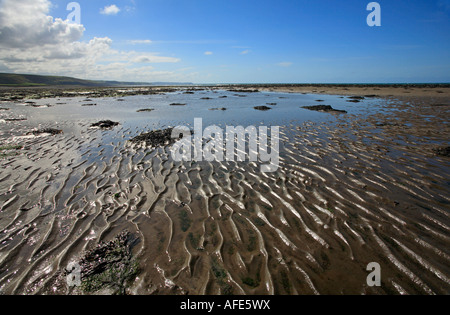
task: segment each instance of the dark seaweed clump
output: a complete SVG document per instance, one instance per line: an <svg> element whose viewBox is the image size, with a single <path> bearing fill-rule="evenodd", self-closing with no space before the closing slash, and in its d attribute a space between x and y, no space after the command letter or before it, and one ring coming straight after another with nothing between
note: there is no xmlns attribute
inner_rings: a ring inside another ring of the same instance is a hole
<svg viewBox="0 0 450 315"><path fill-rule="evenodd" d="M119 123L118 122L114 122L110 120L105 120L97 123L92 124L91 127L96 128L105 129L109 129L119 125Z"/></svg>
<svg viewBox="0 0 450 315"><path fill-rule="evenodd" d="M119 235L113 240L109 242L102 242L95 248L87 252L80 262L81 274L81 289L87 293L93 293L105 289L110 289L114 290L114 294L124 294L127 287L136 277L138 273L138 263L132 254L132 249L138 240L130 233L126 231Z"/></svg>
<svg viewBox="0 0 450 315"><path fill-rule="evenodd" d="M144 133L130 140L132 143L137 144L145 143L148 146L155 147L162 146L166 146L174 143L178 140L183 138L183 134L180 133L178 138L172 138L172 135L174 128L168 128L168 129L152 131L148 133Z"/></svg>
<svg viewBox="0 0 450 315"><path fill-rule="evenodd" d="M313 106L305 106L302 108L307 109L312 111L329 112L344 113L348 113L346 111L342 110L337 110L332 107L333 106L327 105L317 105Z"/></svg>
<svg viewBox="0 0 450 315"><path fill-rule="evenodd" d="M254 108L254 109L262 111L267 111L273 109L267 106L257 106L255 107Z"/></svg>
<svg viewBox="0 0 450 315"><path fill-rule="evenodd" d="M148 109L143 109L137 110L138 113L145 112L151 112L155 110L151 108L146 108Z"/></svg>
<svg viewBox="0 0 450 315"><path fill-rule="evenodd" d="M230 92L245 93L259 93L260 91L256 89L252 90L253 89L231 89L227 90Z"/></svg>
<svg viewBox="0 0 450 315"><path fill-rule="evenodd" d="M434 148L433 151L436 155L441 156L449 157L450 155L450 146L446 146L448 147L442 147Z"/></svg>
<svg viewBox="0 0 450 315"><path fill-rule="evenodd" d="M51 128L48 128L44 129L32 131L31 133L28 134L32 134L36 136L43 134L49 134L53 136L56 135L61 134L64 132L61 130L59 130Z"/></svg>

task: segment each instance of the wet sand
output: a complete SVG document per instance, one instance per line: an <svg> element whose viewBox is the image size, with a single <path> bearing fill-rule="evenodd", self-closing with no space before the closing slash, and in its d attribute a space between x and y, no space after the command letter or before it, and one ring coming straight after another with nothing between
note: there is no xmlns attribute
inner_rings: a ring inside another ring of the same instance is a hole
<svg viewBox="0 0 450 315"><path fill-rule="evenodd" d="M351 90L314 88L270 87L271 92L312 93L374 97L377 93L382 109L373 114L338 114L335 121L281 125L280 169L274 173L261 173L258 164L241 162L174 162L167 148L132 147L126 141L143 132L120 125L108 130L91 129L88 121L59 122L70 133L27 135L30 127L22 121L0 123L2 156L0 163L0 292L4 294L84 294L81 288L67 287L65 269L70 262L79 261L102 241L111 241L126 230L137 239L131 250L139 265L139 271L126 288L128 294L450 294L450 248L449 187L450 159L438 149L450 146L449 139L450 96L448 87L406 89L376 87ZM382 287L368 287L366 265L375 261L381 265ZM14 115L14 105L3 103L1 115ZM50 121L38 128L53 128L55 124ZM113 293L113 289L106 286L99 293Z"/></svg>

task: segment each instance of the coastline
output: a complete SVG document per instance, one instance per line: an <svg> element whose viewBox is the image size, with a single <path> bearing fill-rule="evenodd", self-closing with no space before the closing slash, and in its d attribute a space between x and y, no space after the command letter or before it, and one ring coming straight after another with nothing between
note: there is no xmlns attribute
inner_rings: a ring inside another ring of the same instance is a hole
<svg viewBox="0 0 450 315"><path fill-rule="evenodd" d="M0 100L5 99L5 95L14 94L22 99L29 98L33 96L44 97L46 93L51 97L55 97L74 96L69 93L96 92L101 96L106 97L161 93L183 90L196 90L209 89L213 90L232 89L246 91L251 90L265 92L298 93L333 95L366 96L387 98L391 97L422 98L429 98L432 100L444 100L450 97L450 84L363 84L359 85L351 84L255 84L230 84L222 85L213 84L209 85L167 86L151 86L97 87L63 86L19 87L13 87L0 86Z"/></svg>

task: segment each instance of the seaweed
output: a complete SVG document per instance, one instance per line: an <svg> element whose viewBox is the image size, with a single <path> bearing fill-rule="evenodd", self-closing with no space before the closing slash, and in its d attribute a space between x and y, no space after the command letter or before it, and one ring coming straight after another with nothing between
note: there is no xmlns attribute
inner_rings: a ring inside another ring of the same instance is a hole
<svg viewBox="0 0 450 315"><path fill-rule="evenodd" d="M126 231L119 235L113 240L109 242L102 242L95 248L87 252L80 262L81 274L81 289L86 293L94 293L107 288L112 289L114 294L123 295L126 293L126 289L129 283L134 280L137 275L139 270L138 266L139 264L137 259L132 256L132 248L137 240L130 232Z"/></svg>
<svg viewBox="0 0 450 315"><path fill-rule="evenodd" d="M273 109L267 106L257 106L253 108L256 110L265 111L267 111Z"/></svg>
<svg viewBox="0 0 450 315"><path fill-rule="evenodd" d="M448 157L450 156L450 146L445 146L447 147L442 147L434 148L433 151L436 154L434 155Z"/></svg>
<svg viewBox="0 0 450 315"><path fill-rule="evenodd" d="M250 277L246 277L242 279L242 282L247 285L253 288L255 288L259 286L259 282Z"/></svg>
<svg viewBox="0 0 450 315"><path fill-rule="evenodd" d="M92 124L91 127L94 128L106 129L110 129L114 127L119 125L119 123L118 122L114 122L110 120L104 120L97 123Z"/></svg>
<svg viewBox="0 0 450 315"><path fill-rule="evenodd" d="M332 107L333 106L327 105L315 105L313 106L306 106L302 107L302 108L313 111L326 112L347 113L346 111L342 110L337 110Z"/></svg>
<svg viewBox="0 0 450 315"><path fill-rule="evenodd" d="M130 140L132 143L136 144L145 143L145 145L153 147L164 146L169 145L174 143L178 140L183 138L183 133L180 133L178 138L172 138L172 135L174 128L170 128L162 130L157 130L142 134Z"/></svg>
<svg viewBox="0 0 450 315"><path fill-rule="evenodd" d="M35 130L28 134L32 134L36 136L43 134L49 134L53 136L56 135L61 134L64 132L61 130L50 128L44 128L46 129Z"/></svg>
<svg viewBox="0 0 450 315"><path fill-rule="evenodd" d="M181 229L183 232L187 232L191 226L192 222L193 221L189 218L188 213L186 210L181 210L178 215L180 220L181 228Z"/></svg>
<svg viewBox="0 0 450 315"><path fill-rule="evenodd" d="M150 112L154 111L154 109L148 108L147 109L143 109L137 110L138 113L143 112Z"/></svg>

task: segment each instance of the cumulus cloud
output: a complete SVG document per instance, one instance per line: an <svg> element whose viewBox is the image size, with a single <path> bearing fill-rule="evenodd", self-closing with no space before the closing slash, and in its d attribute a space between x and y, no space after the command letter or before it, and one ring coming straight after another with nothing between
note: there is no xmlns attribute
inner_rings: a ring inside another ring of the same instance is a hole
<svg viewBox="0 0 450 315"><path fill-rule="evenodd" d="M180 61L180 59L171 57L166 57L154 55L140 55L135 58L131 60L135 63L175 63Z"/></svg>
<svg viewBox="0 0 450 315"><path fill-rule="evenodd" d="M2 0L0 10L0 42L2 47L17 48L26 48L33 47L37 45L58 44L64 44L79 40L82 36L85 29L82 25L70 23L61 19L55 19L47 14L49 11L51 3L47 0Z"/></svg>
<svg viewBox="0 0 450 315"><path fill-rule="evenodd" d="M117 15L120 11L120 10L115 4L111 4L113 5L106 6L100 10L100 13L104 15Z"/></svg>
<svg viewBox="0 0 450 315"><path fill-rule="evenodd" d="M128 51L119 51L112 48L113 41L107 37L95 37L87 41L81 41L85 30L83 26L49 16L50 9L52 4L49 0L0 0L0 68L9 72L41 74L63 75L91 79L129 80L131 81L168 80L178 74L174 72L157 71L149 64L166 63L176 63L181 60L177 58L161 56L157 53ZM147 44L152 42L148 40L137 40L134 44Z"/></svg>

